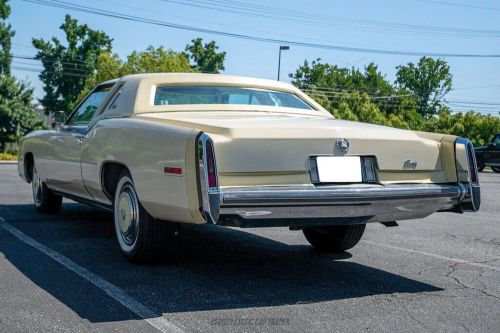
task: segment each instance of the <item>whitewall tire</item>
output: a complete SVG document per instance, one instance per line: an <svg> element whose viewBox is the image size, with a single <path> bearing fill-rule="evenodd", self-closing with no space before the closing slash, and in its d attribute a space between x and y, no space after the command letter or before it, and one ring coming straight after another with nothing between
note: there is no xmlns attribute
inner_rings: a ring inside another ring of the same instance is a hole
<svg viewBox="0 0 500 333"><path fill-rule="evenodd" d="M170 257L174 254L177 247L176 240L177 236L177 228L175 224L169 222L156 220L151 216L148 213L141 204L132 180L128 172L124 171L121 175L114 195L113 210L115 231L119 246L122 253L128 260L138 263L147 263Z"/></svg>

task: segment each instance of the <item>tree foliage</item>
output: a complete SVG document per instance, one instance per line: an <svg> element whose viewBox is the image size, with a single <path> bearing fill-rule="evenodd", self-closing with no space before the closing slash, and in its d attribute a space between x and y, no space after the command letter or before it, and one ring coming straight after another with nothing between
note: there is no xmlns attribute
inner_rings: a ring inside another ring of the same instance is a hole
<svg viewBox="0 0 500 333"><path fill-rule="evenodd" d="M150 45L145 51L134 51L129 55L125 61L120 59L118 55L107 52L99 54L95 71L88 79L85 87L80 94L80 99L84 97L96 84L112 79L119 78L125 75L147 73L172 72L191 72L193 71L186 56L182 53L176 52L170 49L165 49L161 47L156 48Z"/></svg>
<svg viewBox="0 0 500 333"><path fill-rule="evenodd" d="M33 89L28 87L26 83L18 81L10 76L0 75L0 152L4 151L6 143L17 142L23 136L33 130L43 128L43 124L38 115L34 112L32 104L33 96Z"/></svg>
<svg viewBox="0 0 500 333"><path fill-rule="evenodd" d="M10 7L7 2L9 0L0 0L0 74L10 76L10 68L12 60L11 53L11 39L14 35L14 31L12 31L11 25L6 23L6 19L10 16Z"/></svg>
<svg viewBox="0 0 500 333"><path fill-rule="evenodd" d="M88 78L95 71L99 55L105 52L110 52L111 48L112 39L103 32L94 30L90 28L85 24L79 25L77 20L66 14L64 23L59 28L65 32L67 46L63 45L61 41L54 37L49 42L42 39L33 39L32 43L38 51L36 58L40 60L44 68L40 76L45 94L41 102L44 107L47 114L56 111L62 110L68 113L73 109L80 93L85 86Z"/></svg>
<svg viewBox="0 0 500 333"><path fill-rule="evenodd" d="M218 48L214 40L208 43L203 44L203 38L198 38L191 41L191 44L186 45L185 52L186 50L186 56L193 61L192 67L194 70L206 73L219 73L224 70L224 63L226 52L217 52Z"/></svg>
<svg viewBox="0 0 500 333"><path fill-rule="evenodd" d="M392 84L378 70L377 66L371 62L362 70L351 68L344 68L337 66L323 63L318 59L310 63L306 62L290 75L293 84L302 89L333 114L336 118L378 124L407 129L451 134L469 138L477 145L482 145L490 140L494 133L500 131L500 118L472 112L454 114L443 103L444 96L451 90L452 78L448 64L444 60L422 57L417 65L410 63L404 66L398 66L396 82Z"/></svg>
<svg viewBox="0 0 500 333"><path fill-rule="evenodd" d="M27 83L18 81L11 76L10 67L12 58L10 53L11 47L11 38L14 34L10 25L5 22L10 14L10 8L6 0L0 0L0 152L4 151L6 143L16 142L24 135L34 129L41 128L42 124L37 114L34 112L32 103L33 97L33 90Z"/></svg>
<svg viewBox="0 0 500 333"><path fill-rule="evenodd" d="M417 99L419 113L426 119L438 113L442 106L442 98L452 89L452 77L449 65L442 59L435 59L428 57L421 57L417 65L410 62L406 65L397 67L396 80L397 85L411 92Z"/></svg>

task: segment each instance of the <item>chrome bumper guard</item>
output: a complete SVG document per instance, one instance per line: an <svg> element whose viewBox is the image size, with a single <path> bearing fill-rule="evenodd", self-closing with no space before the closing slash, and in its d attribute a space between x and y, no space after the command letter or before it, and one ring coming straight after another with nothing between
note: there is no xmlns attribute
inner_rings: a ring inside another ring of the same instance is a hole
<svg viewBox="0 0 500 333"><path fill-rule="evenodd" d="M471 201L472 188L467 184L425 184L367 185L329 186L321 186L307 185L295 187L242 187L221 189L220 198L220 214L217 224L222 225L244 227L262 227L285 226L298 229L310 226L353 224L359 224L373 222L388 222L392 221L423 218L437 211L462 211L469 206L462 204Z"/></svg>

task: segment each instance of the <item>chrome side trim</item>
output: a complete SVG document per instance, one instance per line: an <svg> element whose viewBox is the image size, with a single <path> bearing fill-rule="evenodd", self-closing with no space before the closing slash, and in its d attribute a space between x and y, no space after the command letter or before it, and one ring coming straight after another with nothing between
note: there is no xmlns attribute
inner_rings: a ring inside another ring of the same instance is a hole
<svg viewBox="0 0 500 333"><path fill-rule="evenodd" d="M196 159L198 171L197 173L198 191L200 210L206 222L214 224L216 223L219 217L220 203L220 192L219 187L213 188L209 188L208 179L207 153L206 144L209 140L211 142L214 153L213 157L215 166L215 170L217 170L215 155L215 146L209 136L205 133L201 132L196 139Z"/></svg>
<svg viewBox="0 0 500 333"><path fill-rule="evenodd" d="M110 211L113 211L113 205L93 198L81 196L62 191L51 188L51 191L58 195L72 200L80 203L85 204L103 209Z"/></svg>
<svg viewBox="0 0 500 333"><path fill-rule="evenodd" d="M421 218L425 217L437 211L449 210L458 205L464 195L465 187L458 184L418 184L380 185L358 185L341 186L317 186L309 185L290 187L273 186L263 187L227 188L221 190L221 210L218 224L245 227L270 226L287 226L297 228L314 225L328 225L356 223L383 222Z"/></svg>

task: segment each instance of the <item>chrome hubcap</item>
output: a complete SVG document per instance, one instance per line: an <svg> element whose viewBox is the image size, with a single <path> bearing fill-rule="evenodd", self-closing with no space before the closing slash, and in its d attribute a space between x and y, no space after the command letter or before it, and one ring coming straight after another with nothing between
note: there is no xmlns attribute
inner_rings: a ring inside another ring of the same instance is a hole
<svg viewBox="0 0 500 333"><path fill-rule="evenodd" d="M138 233L139 215L139 209L137 197L134 190L131 185L127 184L122 188L119 198L117 210L117 215L120 233L123 241L125 244L130 245L134 244L137 238Z"/></svg>
<svg viewBox="0 0 500 333"><path fill-rule="evenodd" d="M35 200L35 204L40 204L42 199L42 182L38 175L35 167L34 166L33 171L32 187L34 202Z"/></svg>

